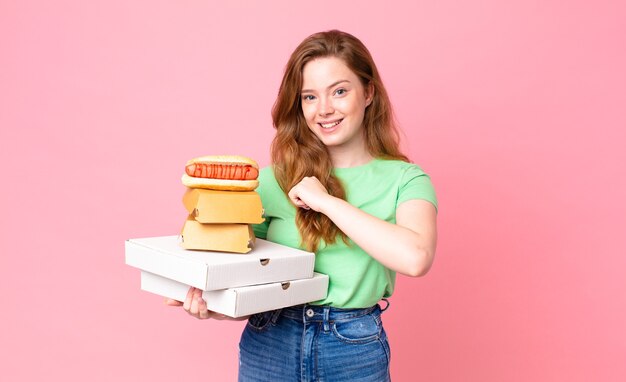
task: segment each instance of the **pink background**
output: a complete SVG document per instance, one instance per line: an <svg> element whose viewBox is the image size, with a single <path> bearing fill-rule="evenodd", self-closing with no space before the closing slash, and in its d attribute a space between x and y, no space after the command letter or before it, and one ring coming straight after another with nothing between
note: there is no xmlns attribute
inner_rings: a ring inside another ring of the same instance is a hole
<svg viewBox="0 0 626 382"><path fill-rule="evenodd" d="M198 155L228 153L250 155L267 166L273 130L269 114L288 55L303 38L316 31L337 28L356 34L369 47L381 71L405 134L405 151L432 176L440 199L440 241L435 266L424 279L399 278L391 309L384 316L393 351L392 371L395 381L626 381L626 222L625 183L626 101L626 10L620 1L460 1L440 0L365 4L361 1L272 2L128 1L1 1L0 6L0 170L4 178L1 194L0 284L2 288L0 380L142 381L235 381L237 346L243 323L195 321L179 309L164 306L159 297L139 291L139 271L124 265L124 239L177 233L185 218L180 180L185 160Z"/></svg>

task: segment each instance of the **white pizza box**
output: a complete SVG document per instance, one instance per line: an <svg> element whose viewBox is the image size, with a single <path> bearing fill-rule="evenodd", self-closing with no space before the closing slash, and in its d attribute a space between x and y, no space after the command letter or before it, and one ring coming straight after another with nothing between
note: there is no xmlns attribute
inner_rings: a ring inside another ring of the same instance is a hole
<svg viewBox="0 0 626 382"><path fill-rule="evenodd" d="M246 254L240 254L225 252L188 250L181 247L179 236L163 236L147 238L130 239L125 242L125 252L126 264L206 291L308 278L312 278L315 258L313 253L262 240L257 239L253 250Z"/></svg>
<svg viewBox="0 0 626 382"><path fill-rule="evenodd" d="M315 272L312 278L232 288L219 290L203 291L202 297L207 303L207 308L212 311L236 318L262 312L315 301L325 298L327 294L329 277ZM190 286L146 271L141 271L141 289L162 296L180 301L184 301Z"/></svg>

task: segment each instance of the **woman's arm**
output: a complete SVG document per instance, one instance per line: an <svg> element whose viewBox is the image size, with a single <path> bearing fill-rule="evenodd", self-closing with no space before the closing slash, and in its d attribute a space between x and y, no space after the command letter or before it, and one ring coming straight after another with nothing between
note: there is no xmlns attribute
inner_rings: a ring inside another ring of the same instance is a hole
<svg viewBox="0 0 626 382"><path fill-rule="evenodd" d="M436 209L430 202L423 200L409 200L401 204L396 210L396 224L390 223L368 214L345 201L329 195L321 183L314 177L306 177L289 192L289 197L295 205L301 208L312 209L328 216L343 232L366 252L386 267L397 272L410 276L421 276L427 273L433 261L435 252L437 235L436 228Z"/></svg>

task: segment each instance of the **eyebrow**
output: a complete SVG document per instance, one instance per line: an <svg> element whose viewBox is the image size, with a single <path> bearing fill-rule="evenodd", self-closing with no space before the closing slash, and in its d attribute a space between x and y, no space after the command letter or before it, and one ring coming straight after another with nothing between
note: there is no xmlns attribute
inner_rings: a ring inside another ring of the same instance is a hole
<svg viewBox="0 0 626 382"><path fill-rule="evenodd" d="M348 80L340 80L328 86L326 89L329 89L335 86L344 82L346 82L350 83L350 81ZM314 90L308 89L304 89L300 92L303 93L314 92Z"/></svg>

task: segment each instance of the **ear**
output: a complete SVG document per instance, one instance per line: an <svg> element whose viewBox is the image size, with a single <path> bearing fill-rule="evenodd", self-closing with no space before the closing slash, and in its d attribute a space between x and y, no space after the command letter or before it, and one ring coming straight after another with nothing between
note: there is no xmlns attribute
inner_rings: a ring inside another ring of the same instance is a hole
<svg viewBox="0 0 626 382"><path fill-rule="evenodd" d="M370 81L365 88L366 106L367 107L371 104L375 93L375 90L373 85Z"/></svg>

